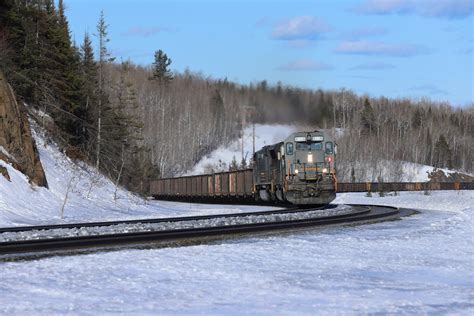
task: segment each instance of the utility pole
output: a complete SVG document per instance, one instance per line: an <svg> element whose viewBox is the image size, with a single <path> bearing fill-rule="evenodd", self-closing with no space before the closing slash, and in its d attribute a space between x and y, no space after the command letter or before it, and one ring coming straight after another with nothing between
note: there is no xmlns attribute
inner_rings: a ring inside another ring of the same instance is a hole
<svg viewBox="0 0 474 316"><path fill-rule="evenodd" d="M252 134L253 138L253 147L252 160L255 154L255 122L253 122L253 136Z"/></svg>
<svg viewBox="0 0 474 316"><path fill-rule="evenodd" d="M245 161L244 160L244 142L245 130L246 116L247 112L245 108L244 108L242 112L241 130L241 162Z"/></svg>
<svg viewBox="0 0 474 316"><path fill-rule="evenodd" d="M241 138L242 136L241 143L241 147L242 161L244 161L245 157L244 143L245 129L245 125L247 121L247 116L251 117L253 115L257 112L256 111L255 107L251 106L242 106L242 118L241 125L242 123L241 129L242 127L241 134ZM251 119L252 123L252 135L253 147L252 160L255 153L255 124L254 119Z"/></svg>

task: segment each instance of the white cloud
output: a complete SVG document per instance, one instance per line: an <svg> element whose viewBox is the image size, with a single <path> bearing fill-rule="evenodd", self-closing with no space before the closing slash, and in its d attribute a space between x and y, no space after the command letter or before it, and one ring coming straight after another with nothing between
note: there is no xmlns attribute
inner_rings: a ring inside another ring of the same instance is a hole
<svg viewBox="0 0 474 316"><path fill-rule="evenodd" d="M415 14L423 16L438 17L452 19L466 18L474 13L474 1L470 0L387 0L366 0L354 8L356 12L368 14L377 14L381 15L388 14Z"/></svg>
<svg viewBox="0 0 474 316"><path fill-rule="evenodd" d="M449 93L445 90L442 89L435 85L431 84L424 84L426 85L422 85L411 87L410 90L414 91L418 91L430 94L431 95L448 95Z"/></svg>
<svg viewBox="0 0 474 316"><path fill-rule="evenodd" d="M345 41L341 42L335 50L335 52L340 53L346 54L367 55L381 55L386 56L407 57L420 54L424 54L429 53L428 49L418 45L406 44L396 44L374 41L359 40L357 41Z"/></svg>
<svg viewBox="0 0 474 316"><path fill-rule="evenodd" d="M314 40L318 38L323 34L330 31L330 27L326 23L321 20L311 16L300 16L289 19L284 20L276 24L273 29L272 34L272 39L283 40Z"/></svg>

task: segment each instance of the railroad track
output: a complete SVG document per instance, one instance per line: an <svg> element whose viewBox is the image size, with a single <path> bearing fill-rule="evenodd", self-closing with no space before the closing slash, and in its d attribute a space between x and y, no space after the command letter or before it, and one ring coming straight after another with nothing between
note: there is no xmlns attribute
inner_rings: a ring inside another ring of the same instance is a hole
<svg viewBox="0 0 474 316"><path fill-rule="evenodd" d="M392 220L415 213L414 211L385 206L361 205L351 205L331 208L289 209L271 211L200 216L167 218L140 220L37 226L6 228L0 228L0 259L7 260L13 255L29 255L44 253L85 250L110 249L127 246L131 247L146 246L192 244L219 239L230 238L235 235L265 233L334 225L356 225L387 220Z"/></svg>
<svg viewBox="0 0 474 316"><path fill-rule="evenodd" d="M97 227L118 225L125 224L157 223L166 222L178 222L195 220L228 217L243 217L251 215L267 215L302 212L310 210L321 210L335 207L338 205L329 205L331 206L326 206L306 208L290 207L277 210L252 212L223 214L205 215L161 218L128 220L112 221L90 222L50 225L28 226L6 227L0 229L0 233L11 232L24 232L36 230L66 229L88 227Z"/></svg>

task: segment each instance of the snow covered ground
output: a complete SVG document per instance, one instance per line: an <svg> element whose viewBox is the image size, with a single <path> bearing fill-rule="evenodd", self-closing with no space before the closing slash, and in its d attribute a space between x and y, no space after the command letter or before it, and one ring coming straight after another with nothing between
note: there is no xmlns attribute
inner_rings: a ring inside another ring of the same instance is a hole
<svg viewBox="0 0 474 316"><path fill-rule="evenodd" d="M267 315L282 314L456 314L469 315L474 313L474 248L473 241L474 191L434 191L428 196L420 192L401 192L399 196L367 197L362 193L339 194L334 203L358 203L391 205L421 209L421 213L401 220L361 226L336 227L237 239L179 248L147 249L131 249L74 256L52 257L28 261L0 262L0 315L61 314L259 314ZM46 145L41 137L35 134L41 157L51 190L30 186L22 174L0 161L9 171L12 183L0 176L0 226L22 225L115 219L174 216L253 211L263 207L208 205L169 202L145 201L121 189L114 200L114 184L90 168L77 166L62 155L54 145ZM71 189L61 219L61 210L69 182ZM290 130L279 129L286 135Z"/></svg>
<svg viewBox="0 0 474 316"><path fill-rule="evenodd" d="M75 256L53 257L21 262L0 262L0 314L108 314L113 313L136 314L295 314L299 315L370 314L453 314L468 315L474 313L474 253L473 237L474 195L473 191L445 192L440 191L425 197L422 192L403 192L398 197L367 197L359 193L339 195L336 202L386 204L405 206L414 205L428 210L402 220L368 225L325 228L266 236L244 238L188 247L155 249L132 249Z"/></svg>

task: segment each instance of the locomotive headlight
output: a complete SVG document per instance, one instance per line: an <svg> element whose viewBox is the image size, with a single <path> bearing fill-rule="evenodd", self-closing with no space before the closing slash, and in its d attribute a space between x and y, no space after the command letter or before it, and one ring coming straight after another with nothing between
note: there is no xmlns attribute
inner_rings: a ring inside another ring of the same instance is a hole
<svg viewBox="0 0 474 316"><path fill-rule="evenodd" d="M327 173L328 171L328 169L327 168L323 168L322 171L322 173Z"/></svg>
<svg viewBox="0 0 474 316"><path fill-rule="evenodd" d="M299 172L298 168L297 170L296 168L294 171L295 174L298 174Z"/></svg>
<svg viewBox="0 0 474 316"><path fill-rule="evenodd" d="M312 154L308 154L307 159L308 163L313 163L313 155Z"/></svg>

